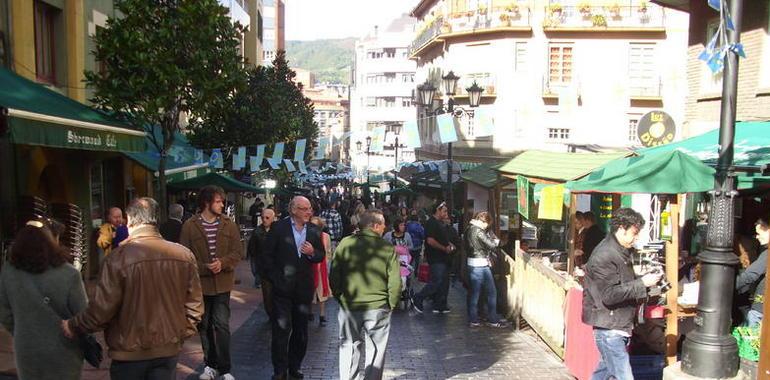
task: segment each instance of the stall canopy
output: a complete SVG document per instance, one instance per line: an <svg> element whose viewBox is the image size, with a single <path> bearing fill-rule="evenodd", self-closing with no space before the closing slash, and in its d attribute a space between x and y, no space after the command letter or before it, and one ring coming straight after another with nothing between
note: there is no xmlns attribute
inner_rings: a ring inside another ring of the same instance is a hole
<svg viewBox="0 0 770 380"><path fill-rule="evenodd" d="M205 186L212 185L218 186L228 192L265 192L265 190L250 185L220 174L211 172L207 174L181 181L167 184L169 188L175 190L182 190L195 191L199 190Z"/></svg>
<svg viewBox="0 0 770 380"><path fill-rule="evenodd" d="M714 170L695 158L678 150L671 150L640 155L613 160L598 168L582 179L568 182L565 186L573 192L630 193L649 193L676 194L694 192L703 192L713 189L714 183Z"/></svg>
<svg viewBox="0 0 770 380"><path fill-rule="evenodd" d="M496 169L500 167L500 164L496 163L483 163L475 167L462 173L461 179L467 182L473 183L480 186L488 189L494 187L497 183L498 178Z"/></svg>
<svg viewBox="0 0 770 380"><path fill-rule="evenodd" d="M734 143L734 166L758 166L770 163L770 122L764 121L762 122L740 122L736 123ZM716 164L718 158L719 140L719 130L715 129L704 134L674 143L643 149L638 152L644 155L654 153L676 150L681 151L700 160L706 164L712 166ZM738 189L745 189L764 184L770 184L770 177L764 177L757 173L739 173L738 180Z"/></svg>
<svg viewBox="0 0 770 380"><path fill-rule="evenodd" d="M509 176L521 175L533 179L536 183L537 179L558 183L575 179L585 175L604 164L615 159L628 156L632 152L596 153L584 153L552 152L531 150L523 152L502 165L497 169L501 174Z"/></svg>
<svg viewBox="0 0 770 380"><path fill-rule="evenodd" d="M201 152L201 156L196 158L196 149L190 145L187 139L183 134L176 132L174 135L174 141L168 153L168 157L166 161L166 174L171 174L191 170L208 167L208 157ZM146 149L142 152L125 152L124 154L144 167L153 172L157 172L160 158L160 151L149 135L146 138ZM163 139L161 127L156 126L151 129L156 142L162 144Z"/></svg>
<svg viewBox="0 0 770 380"><path fill-rule="evenodd" d="M415 196L419 194L408 188L404 187L400 187L393 189L384 192L380 194L384 196L390 195L403 196Z"/></svg>
<svg viewBox="0 0 770 380"><path fill-rule="evenodd" d="M0 67L0 107L8 110L8 124L11 142L17 144L85 150L127 152L143 152L145 148L145 133L134 129L102 112L96 110Z"/></svg>

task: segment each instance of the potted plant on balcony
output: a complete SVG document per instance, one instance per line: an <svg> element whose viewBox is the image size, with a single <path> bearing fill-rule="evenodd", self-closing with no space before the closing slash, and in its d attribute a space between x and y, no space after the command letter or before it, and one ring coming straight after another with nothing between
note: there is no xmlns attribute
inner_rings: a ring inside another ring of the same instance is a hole
<svg viewBox="0 0 770 380"><path fill-rule="evenodd" d="M451 33L452 27L451 29L451 24L447 21L443 21L441 22L440 31L442 34Z"/></svg>
<svg viewBox="0 0 770 380"><path fill-rule="evenodd" d="M606 18L602 15L593 15L591 18L592 25L595 27L607 27L607 22Z"/></svg>
<svg viewBox="0 0 770 380"><path fill-rule="evenodd" d="M644 14L647 12L648 8L648 2L646 1L641 1L639 5L638 11L639 13Z"/></svg>
<svg viewBox="0 0 770 380"><path fill-rule="evenodd" d="M511 24L511 16L507 13L501 13L499 17L501 27L502 26L510 26Z"/></svg>
<svg viewBox="0 0 770 380"><path fill-rule="evenodd" d="M607 9L612 17L615 18L620 18L620 14L621 8L619 4L620 3L615 2L611 4L610 4Z"/></svg>
<svg viewBox="0 0 770 380"><path fill-rule="evenodd" d="M482 4L481 3L478 7L477 13L480 15L486 15L488 10L486 5Z"/></svg>
<svg viewBox="0 0 770 380"><path fill-rule="evenodd" d="M562 7L560 3L551 3L548 8L550 15L555 18L561 18L563 8Z"/></svg>
<svg viewBox="0 0 770 380"><path fill-rule="evenodd" d="M592 13L591 4L585 1L582 2L578 4L578 9L581 14L584 18L586 18L590 17Z"/></svg>
<svg viewBox="0 0 770 380"><path fill-rule="evenodd" d="M505 11L514 15L518 15L520 13L520 9L518 3L513 3L505 7Z"/></svg>

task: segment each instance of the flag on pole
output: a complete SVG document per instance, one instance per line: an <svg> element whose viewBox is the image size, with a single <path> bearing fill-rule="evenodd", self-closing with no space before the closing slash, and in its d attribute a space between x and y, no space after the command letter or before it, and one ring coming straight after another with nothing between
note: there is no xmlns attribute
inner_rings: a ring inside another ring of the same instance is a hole
<svg viewBox="0 0 770 380"><path fill-rule="evenodd" d="M406 145L411 148L420 148L421 144L419 132L416 120L414 120L405 122L403 126L404 132L406 139Z"/></svg>
<svg viewBox="0 0 770 380"><path fill-rule="evenodd" d="M284 159L283 161L289 173L296 171L295 167L291 160L288 159Z"/></svg>
<svg viewBox="0 0 770 380"><path fill-rule="evenodd" d="M221 150L217 148L218 149L213 149L212 153L210 157L209 165L214 168L221 169L223 168L223 158Z"/></svg>
<svg viewBox="0 0 770 380"><path fill-rule="evenodd" d="M272 158L280 161L283 157L284 149L284 142L280 142L275 144Z"/></svg>
<svg viewBox="0 0 770 380"><path fill-rule="evenodd" d="M437 119L440 141L442 144L455 142L458 141L457 135L454 123L455 122L454 117L451 113L447 113L438 116Z"/></svg>
<svg viewBox="0 0 770 380"><path fill-rule="evenodd" d="M295 151L294 156L294 161L303 161L304 159L305 152L306 146L306 139L301 139L296 141Z"/></svg>
<svg viewBox="0 0 770 380"><path fill-rule="evenodd" d="M474 137L479 137L492 136L494 133L494 122L492 118L490 113L485 109L479 108L475 110L474 117Z"/></svg>
<svg viewBox="0 0 770 380"><path fill-rule="evenodd" d="M382 152L384 149L384 144L386 128L385 126L379 126L374 128L370 147L370 152Z"/></svg>

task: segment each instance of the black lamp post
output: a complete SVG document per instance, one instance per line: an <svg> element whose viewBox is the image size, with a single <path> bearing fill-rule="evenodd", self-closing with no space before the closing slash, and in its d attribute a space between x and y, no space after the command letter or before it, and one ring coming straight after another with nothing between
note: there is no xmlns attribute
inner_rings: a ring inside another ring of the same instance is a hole
<svg viewBox="0 0 770 380"><path fill-rule="evenodd" d="M398 153L399 149L402 149L407 147L406 145L402 144L399 143L399 138L397 134L394 141L395 142L388 147L394 149L395 162L394 171L398 171Z"/></svg>
<svg viewBox="0 0 770 380"><path fill-rule="evenodd" d="M733 252L735 188L733 161L733 147L735 130L738 65L738 55L731 50L727 52L724 66L720 126L720 146L710 212L706 246L704 251L698 255L701 265L701 274L695 331L688 334L683 346L681 368L685 374L701 378L731 378L736 376L739 369L738 348L735 339L730 335L731 315L736 268L740 261ZM729 4L734 26L734 31L727 30L728 43L739 43L742 20L742 0L730 0Z"/></svg>
<svg viewBox="0 0 770 380"><path fill-rule="evenodd" d="M366 149L365 153L367 157L366 174L366 182L364 188L364 198L369 200L369 194L370 170L369 165L370 167L370 162L371 150L370 152L372 138L368 135L365 140L366 140ZM356 145L358 152L362 152L362 143L360 140L356 142Z"/></svg>
<svg viewBox="0 0 770 380"><path fill-rule="evenodd" d="M436 89L431 83L427 81L423 84L417 87L420 105L427 108L427 113L435 116L440 114L449 113L457 117L459 116L454 113L455 109L454 98L458 82L460 77L449 71L449 73L442 77L444 89L444 93L448 98L446 110L442 106L435 110L431 110ZM452 153L453 144L450 142L447 146L447 191L446 200L449 207L451 217L454 207L453 203L452 182L454 172L453 168ZM469 94L469 106L474 108L479 106L483 89L474 82L472 86L466 89ZM459 111L463 109L458 107Z"/></svg>

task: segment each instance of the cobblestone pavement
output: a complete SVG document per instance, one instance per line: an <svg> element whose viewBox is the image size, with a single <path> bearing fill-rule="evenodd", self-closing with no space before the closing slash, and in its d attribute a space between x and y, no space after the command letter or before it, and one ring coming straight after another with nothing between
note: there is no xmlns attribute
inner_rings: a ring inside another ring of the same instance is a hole
<svg viewBox="0 0 770 380"><path fill-rule="evenodd" d="M483 327L469 330L465 313L465 292L459 284L450 290L450 306L453 312L445 315L428 313L421 315L400 310L393 313L389 343L387 349L385 379L547 379L574 379L567 372L562 362L530 331L499 330ZM233 374L237 380L270 379L272 372L270 357L270 327L262 305L261 292L250 287L252 277L245 263L238 267L238 276L242 281L231 294L231 316ZM337 303L331 299L327 304L327 326L319 328L317 317L310 327L309 346L302 370L308 379L338 379L338 346ZM197 380L203 364L200 342L197 336L186 343L179 360L177 379L182 380ZM83 374L84 379L108 379L109 362L105 362L98 371L86 365Z"/></svg>

